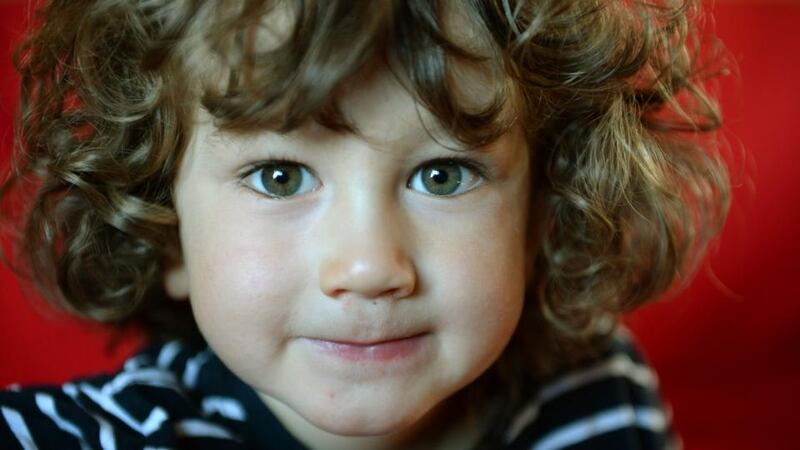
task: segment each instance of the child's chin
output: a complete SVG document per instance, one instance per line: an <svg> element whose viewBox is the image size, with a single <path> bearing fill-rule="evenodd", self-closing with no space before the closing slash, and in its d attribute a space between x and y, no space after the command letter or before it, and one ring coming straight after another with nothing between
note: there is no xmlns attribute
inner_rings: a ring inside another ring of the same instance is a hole
<svg viewBox="0 0 800 450"><path fill-rule="evenodd" d="M286 426L293 422L303 428L310 426L319 431L343 437L352 437L359 436L366 437L388 436L394 434L400 436L422 424L437 403L434 398L417 395L412 391L404 395L394 395L378 391L366 392L355 392L333 398L326 395L319 396L309 395L267 400L274 413L277 413Z"/></svg>
<svg viewBox="0 0 800 450"><path fill-rule="evenodd" d="M372 408L360 408L354 411L349 411L345 409L332 413L318 414L307 416L307 420L318 428L332 434L343 436L378 436L387 435L403 431L411 427L418 418L414 415L410 416L384 406Z"/></svg>

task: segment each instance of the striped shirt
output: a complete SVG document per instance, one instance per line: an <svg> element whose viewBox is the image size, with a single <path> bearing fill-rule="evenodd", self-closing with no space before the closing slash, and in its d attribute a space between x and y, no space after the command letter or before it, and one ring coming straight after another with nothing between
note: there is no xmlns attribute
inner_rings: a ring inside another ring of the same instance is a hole
<svg viewBox="0 0 800 450"><path fill-rule="evenodd" d="M119 373L72 381L61 386L38 386L24 389L14 388L0 392L0 447L7 449L152 449L207 449L211 450L258 449L303 450L303 446L287 432L251 388L230 372L209 348L194 349L175 341L151 347L127 360ZM630 450L670 448L671 429L658 397L656 378L630 342L619 338L603 357L542 387L508 424L503 448L532 450L589 449Z"/></svg>

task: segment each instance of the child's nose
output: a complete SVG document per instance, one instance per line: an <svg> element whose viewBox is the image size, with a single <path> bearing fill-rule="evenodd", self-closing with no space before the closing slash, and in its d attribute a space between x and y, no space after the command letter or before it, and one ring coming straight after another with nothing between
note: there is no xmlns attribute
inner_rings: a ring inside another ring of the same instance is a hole
<svg viewBox="0 0 800 450"><path fill-rule="evenodd" d="M319 279L320 288L325 295L332 298L342 298L346 296L352 296L370 299L400 299L412 295L416 288L417 278L416 269L406 250L403 231L395 218L385 210L373 209L343 216L334 214L337 218L326 233L322 243Z"/></svg>
<svg viewBox="0 0 800 450"><path fill-rule="evenodd" d="M363 247L357 249L351 249L326 262L320 269L320 288L326 296L333 298L340 298L350 295L368 299L400 299L410 296L414 291L416 283L416 278L413 267L408 259L396 253L381 254L375 249Z"/></svg>

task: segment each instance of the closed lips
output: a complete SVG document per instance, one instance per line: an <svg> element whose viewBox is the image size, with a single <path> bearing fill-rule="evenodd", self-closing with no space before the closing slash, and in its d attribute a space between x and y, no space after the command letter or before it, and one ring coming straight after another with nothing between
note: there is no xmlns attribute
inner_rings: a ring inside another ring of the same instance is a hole
<svg viewBox="0 0 800 450"><path fill-rule="evenodd" d="M310 339L309 341L318 349L324 353L338 357L346 360L357 361L386 361L401 358L415 353L420 347L424 338L428 333L423 333L401 338L394 338L364 342L353 342L318 339Z"/></svg>

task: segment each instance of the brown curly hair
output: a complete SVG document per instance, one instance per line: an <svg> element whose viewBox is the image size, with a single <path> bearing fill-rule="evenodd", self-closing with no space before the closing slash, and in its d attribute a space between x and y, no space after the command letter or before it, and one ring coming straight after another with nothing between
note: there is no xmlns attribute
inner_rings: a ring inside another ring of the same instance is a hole
<svg viewBox="0 0 800 450"><path fill-rule="evenodd" d="M191 312L178 302L168 302L161 282L165 268L181 256L171 187L187 142L198 100L225 129L289 131L311 119L334 130L354 130L337 108L337 93L342 84L372 60L386 61L417 99L455 138L469 146L484 146L514 125L500 113L513 98L532 153L537 247L524 315L515 337L497 367L501 377L523 366L545 377L592 348L623 313L688 280L708 244L722 227L730 200L727 172L713 139L701 137L721 124L717 106L704 89L714 54L700 52L702 10L693 0L472 0L458 3L459 23L448 19L449 1L270 1L206 2L195 0L161 2L51 0L40 10L35 26L16 54L15 63L22 80L15 165L1 188L5 219L20 219L19 245L13 259L53 302L76 314L101 321L144 326L153 338L197 336ZM493 101L479 108L459 102L455 63L475 64L501 75L501 81L485 87L493 91ZM286 39L267 48L260 41L264 19L281 7L294 18ZM15 216L14 197L27 205ZM463 23L470 29L468 40L457 32Z"/></svg>

